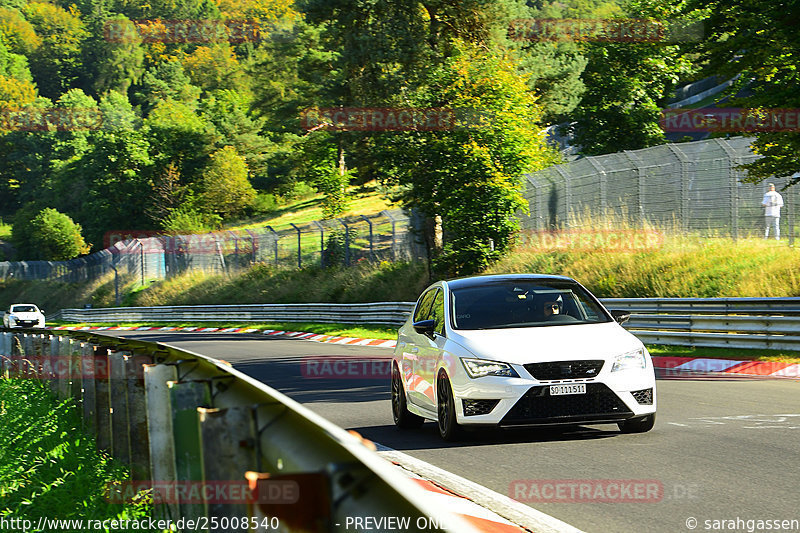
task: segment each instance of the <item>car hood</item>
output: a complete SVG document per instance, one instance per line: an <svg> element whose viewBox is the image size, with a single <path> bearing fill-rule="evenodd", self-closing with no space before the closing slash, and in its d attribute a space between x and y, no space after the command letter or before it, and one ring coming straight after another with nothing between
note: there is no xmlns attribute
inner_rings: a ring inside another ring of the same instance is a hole
<svg viewBox="0 0 800 533"><path fill-rule="evenodd" d="M605 359L643 347L641 341L614 322L607 323L482 330L458 330L450 332L449 339L470 351L475 357L495 360L517 364L524 364L540 361L552 361L582 359Z"/></svg>

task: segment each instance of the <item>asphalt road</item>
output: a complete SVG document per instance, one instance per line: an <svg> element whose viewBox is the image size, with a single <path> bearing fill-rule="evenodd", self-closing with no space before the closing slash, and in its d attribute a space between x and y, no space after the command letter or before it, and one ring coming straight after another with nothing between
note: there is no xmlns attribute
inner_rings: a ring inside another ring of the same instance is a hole
<svg viewBox="0 0 800 533"><path fill-rule="evenodd" d="M485 431L469 434L458 444L441 442L432 421L418 430L400 431L392 423L387 379L309 379L308 372L322 369L316 357L338 356L373 359L390 357L392 350L238 334L200 333L107 332L152 341L165 342L191 351L228 360L238 369L287 394L342 427L356 430L367 438L410 455L512 497L588 532L668 532L721 530L722 524L706 520L741 520L726 531L748 531L748 520L800 520L800 451L800 381L712 378L658 380L659 411L655 429L645 434L623 435L612 425L585 426L568 433L537 430ZM565 503L573 480L590 480L592 489L614 497L617 480L625 480L630 501ZM652 491L643 498L635 493L637 481ZM524 501L538 495L542 498L561 498L557 503ZM560 486L561 494L548 492Z"/></svg>

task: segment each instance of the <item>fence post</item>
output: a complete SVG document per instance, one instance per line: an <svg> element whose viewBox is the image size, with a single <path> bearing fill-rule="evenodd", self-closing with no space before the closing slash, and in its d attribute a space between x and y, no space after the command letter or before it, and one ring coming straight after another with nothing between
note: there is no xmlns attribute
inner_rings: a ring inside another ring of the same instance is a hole
<svg viewBox="0 0 800 533"><path fill-rule="evenodd" d="M251 264L257 262L257 244L255 236L251 231L246 229L245 232L250 236L251 242Z"/></svg>
<svg viewBox="0 0 800 533"><path fill-rule="evenodd" d="M375 258L374 256L373 235L373 225L370 219L363 214L359 216L368 223L369 229L369 242L370 258L373 262Z"/></svg>
<svg viewBox="0 0 800 533"><path fill-rule="evenodd" d="M293 223L289 223L297 232L297 262L298 268L302 268L301 253L301 230Z"/></svg>
<svg viewBox="0 0 800 533"><path fill-rule="evenodd" d="M688 231L689 227L690 212L689 203L689 158L678 147L671 143L668 143L667 146L672 153L680 163L681 184L680 199L681 204L679 210L681 221L681 230L684 232Z"/></svg>
<svg viewBox="0 0 800 533"><path fill-rule="evenodd" d="M320 231L320 263L321 267L325 267L325 257L324 250L325 252L324 233L324 228L319 221L314 220L313 223Z"/></svg>
<svg viewBox="0 0 800 533"><path fill-rule="evenodd" d="M727 141L722 139L713 139L725 152L728 159L728 182L729 196L728 198L730 210L730 230L731 236L734 241L738 239L738 180L735 169L741 162L734 151L729 145Z"/></svg>
<svg viewBox="0 0 800 533"><path fill-rule="evenodd" d="M350 253L349 232L349 228L347 224L343 219L339 218L338 221L344 226L345 230L345 265L348 266L350 265Z"/></svg>
<svg viewBox="0 0 800 533"><path fill-rule="evenodd" d="M278 233L270 226L264 226L269 230L270 230L274 238L274 265L277 266L278 264L278 239L279 241Z"/></svg>
<svg viewBox="0 0 800 533"><path fill-rule="evenodd" d="M384 210L380 213L385 216L390 220L392 230L392 236L391 255L392 261L396 261L397 254L396 253L396 220L391 214L388 210Z"/></svg>

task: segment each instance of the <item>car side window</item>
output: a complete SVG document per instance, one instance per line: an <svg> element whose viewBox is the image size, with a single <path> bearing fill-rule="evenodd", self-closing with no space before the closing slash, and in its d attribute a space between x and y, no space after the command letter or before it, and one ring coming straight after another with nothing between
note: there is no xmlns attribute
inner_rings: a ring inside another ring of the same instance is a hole
<svg viewBox="0 0 800 533"><path fill-rule="evenodd" d="M442 290L438 290L434 299L430 318L431 318L435 321L434 332L444 336L444 299Z"/></svg>
<svg viewBox="0 0 800 533"><path fill-rule="evenodd" d="M416 322L427 319L429 316L434 297L436 293L436 289L431 289L421 297L414 313L413 321Z"/></svg>

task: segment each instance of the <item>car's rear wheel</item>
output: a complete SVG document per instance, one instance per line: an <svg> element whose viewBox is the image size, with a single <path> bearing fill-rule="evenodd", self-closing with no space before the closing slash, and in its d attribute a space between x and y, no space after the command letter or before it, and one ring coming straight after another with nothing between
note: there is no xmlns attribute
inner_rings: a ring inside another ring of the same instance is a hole
<svg viewBox="0 0 800 533"><path fill-rule="evenodd" d="M399 371L396 364L392 364L391 391L392 408L394 423L401 428L413 428L421 426L424 421L423 418L408 411L405 394Z"/></svg>
<svg viewBox="0 0 800 533"><path fill-rule="evenodd" d="M654 426L656 416L655 413L642 417L631 419L618 423L619 430L623 433L641 433L650 431Z"/></svg>
<svg viewBox="0 0 800 533"><path fill-rule="evenodd" d="M437 382L437 403L438 425L440 435L444 440L451 441L457 440L461 434L461 428L457 422L455 404L451 386L446 374L443 372L439 374Z"/></svg>

